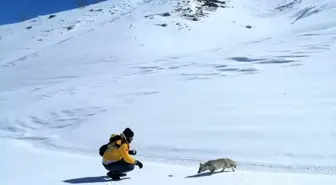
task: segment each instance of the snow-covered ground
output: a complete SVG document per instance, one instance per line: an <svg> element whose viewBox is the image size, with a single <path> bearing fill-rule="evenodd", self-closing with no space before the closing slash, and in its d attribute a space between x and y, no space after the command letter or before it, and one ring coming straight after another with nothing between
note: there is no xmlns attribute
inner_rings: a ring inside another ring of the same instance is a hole
<svg viewBox="0 0 336 185"><path fill-rule="evenodd" d="M226 3L227 8L219 8L215 11L204 10L207 14L194 21L186 18L184 7L196 12L197 1L129 1L119 0L103 2L83 8L57 13L56 17L42 16L16 24L0 26L0 126L1 148L5 147L5 153L0 162L4 166L4 184L20 184L30 178L34 184L44 184L49 180L56 184L68 179L105 174L97 150L108 138L111 133L119 133L126 127L130 127L136 132L132 147L138 150L138 158L149 165L145 169L132 172L132 180L119 183L135 183L138 177L143 184L157 181L182 184L211 182L215 183L228 181L233 184L267 184L275 182L283 184L311 184L332 182L332 177L324 174L336 174L336 97L335 78L336 2L332 0L265 0L245 1L231 0ZM239 162L237 173L222 173L215 177L183 178L195 172L199 162L220 157L229 157ZM21 160L27 161L27 166L16 172ZM44 179L37 174L53 172ZM144 178L144 174L154 174L154 179ZM19 173L23 178L11 178ZM170 12L170 17L161 15ZM18 160L17 155L26 157ZM175 177L167 177L170 172Z"/></svg>
<svg viewBox="0 0 336 185"><path fill-rule="evenodd" d="M4 160L1 165L5 167L1 169L1 184L5 185L28 184L47 184L51 185L66 184L126 184L155 184L159 183L163 185L168 185L172 184L181 185L198 185L223 183L233 185L258 185L262 184L287 185L307 185L314 184L333 185L336 179L336 176L328 175L313 175L282 173L262 173L245 171L241 171L232 172L228 170L224 172L215 173L209 177L208 171L197 175L197 168L188 167L173 165L150 163L145 163L142 169L137 168L132 172L129 173L127 177L123 177L121 181L116 182L112 182L103 174L107 173L102 168L100 159L85 156L77 155L67 153L53 152L35 148L29 144L20 141L6 140L0 140L1 146L4 151L2 157L9 159L12 158L21 159L23 160Z"/></svg>

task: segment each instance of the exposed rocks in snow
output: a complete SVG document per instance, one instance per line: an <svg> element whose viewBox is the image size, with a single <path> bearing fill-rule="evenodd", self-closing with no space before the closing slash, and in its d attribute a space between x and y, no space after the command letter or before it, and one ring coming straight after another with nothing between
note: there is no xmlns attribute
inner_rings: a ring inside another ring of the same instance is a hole
<svg viewBox="0 0 336 185"><path fill-rule="evenodd" d="M187 29L189 29L189 26L186 24L185 24L179 22L177 23L176 24L177 28L178 26L178 30Z"/></svg>
<svg viewBox="0 0 336 185"><path fill-rule="evenodd" d="M217 7L226 5L227 2L226 1L212 0L197 0L204 3L203 4L202 6L208 6Z"/></svg>
<svg viewBox="0 0 336 185"><path fill-rule="evenodd" d="M51 15L47 18L50 19L55 18L57 16L55 15Z"/></svg>
<svg viewBox="0 0 336 185"><path fill-rule="evenodd" d="M250 25L246 25L246 28L251 29L253 27Z"/></svg>
<svg viewBox="0 0 336 185"><path fill-rule="evenodd" d="M219 6L219 5L213 2L208 1L204 2L205 3L201 6L205 6L218 8Z"/></svg>
<svg viewBox="0 0 336 185"><path fill-rule="evenodd" d="M169 26L165 23L161 24L162 27L166 27Z"/></svg>
<svg viewBox="0 0 336 185"><path fill-rule="evenodd" d="M200 21L201 19L219 8L228 8L229 6L229 0L181 0L176 3L173 10L169 12L165 12L147 15L143 16L149 19L153 19L157 16L166 17L174 16L173 15L182 17L191 21ZM188 25L180 22L176 23L172 21L173 24L177 26L178 30L186 29L191 30L191 27ZM166 23L162 24L155 24L155 25L163 27L167 27L169 25Z"/></svg>
<svg viewBox="0 0 336 185"><path fill-rule="evenodd" d="M69 31L72 30L75 26L76 25L72 25L65 28Z"/></svg>
<svg viewBox="0 0 336 185"><path fill-rule="evenodd" d="M28 30L32 28L32 26L27 26L26 29Z"/></svg>
<svg viewBox="0 0 336 185"><path fill-rule="evenodd" d="M169 25L166 23L162 23L164 24L155 24L155 25L163 27L167 27Z"/></svg>
<svg viewBox="0 0 336 185"><path fill-rule="evenodd" d="M155 15L156 17L158 15L163 17L167 17L171 16L171 13L167 12L159 14L154 14L143 16L146 18L153 19Z"/></svg>
<svg viewBox="0 0 336 185"><path fill-rule="evenodd" d="M143 17L147 18L152 19L154 18L154 15L147 15Z"/></svg>
<svg viewBox="0 0 336 185"><path fill-rule="evenodd" d="M93 10L95 9L91 9L88 11L92 12L96 11L94 12L99 12L103 11L103 9L99 9Z"/></svg>
<svg viewBox="0 0 336 185"><path fill-rule="evenodd" d="M187 0L183 0L179 2L174 6L174 10L171 12L167 12L159 14L146 15L145 18L153 19L155 16L159 15L165 17L171 16L172 14L176 14L187 19L194 21L198 21L203 17L207 16L209 13L209 11L214 11L219 8L228 8L228 0L221 1L219 0L191 0L185 1Z"/></svg>
<svg viewBox="0 0 336 185"><path fill-rule="evenodd" d="M209 11L214 11L218 9L219 8L228 8L228 0L221 1L219 0L193 0L193 2L182 0L184 1L179 2L176 7L174 11L174 12L179 13L183 17L193 21L200 20L200 18L207 16Z"/></svg>
<svg viewBox="0 0 336 185"><path fill-rule="evenodd" d="M164 13L161 15L165 17L172 15L168 12Z"/></svg>
<svg viewBox="0 0 336 185"><path fill-rule="evenodd" d="M116 13L111 10L108 10L108 12L112 15Z"/></svg>

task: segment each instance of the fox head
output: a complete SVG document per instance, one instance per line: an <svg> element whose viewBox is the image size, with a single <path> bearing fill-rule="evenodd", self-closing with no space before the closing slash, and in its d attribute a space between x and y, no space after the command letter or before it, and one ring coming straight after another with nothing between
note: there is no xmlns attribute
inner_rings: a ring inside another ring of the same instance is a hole
<svg viewBox="0 0 336 185"><path fill-rule="evenodd" d="M199 168L198 173L201 173L207 170L208 169L206 169L204 164L200 163L200 164Z"/></svg>

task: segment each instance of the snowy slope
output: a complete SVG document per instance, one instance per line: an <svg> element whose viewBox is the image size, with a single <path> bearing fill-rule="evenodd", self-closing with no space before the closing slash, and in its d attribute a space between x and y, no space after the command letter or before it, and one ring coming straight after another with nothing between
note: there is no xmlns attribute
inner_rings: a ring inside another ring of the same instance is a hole
<svg viewBox="0 0 336 185"><path fill-rule="evenodd" d="M97 148L106 141L111 133L118 133L128 126L136 132L133 147L139 150L139 159L151 162L188 165L194 169L198 162L219 157L231 157L239 162L239 170L262 171L323 173L334 174L336 169L336 150L334 146L336 141L336 90L334 86L336 65L333 61L335 55L336 25L336 4L333 0L251 1L228 1L228 8L220 8L215 11L205 10L208 14L197 21L187 19L177 6L188 7L195 12L197 4L192 1L179 6L178 1L119 1L105 2L83 8L58 13L53 19L43 16L17 24L0 26L0 137L27 141L39 147L70 152L77 152L84 155L97 157ZM262 176L282 178L281 174L268 175L245 172L239 177L253 178ZM59 165L70 159L59 157ZM11 161L11 153L5 156L4 161ZM49 160L53 152L45 154L45 160ZM166 12L170 12L171 16L161 16ZM189 173L187 169L181 169L181 173ZM1 145L8 145L6 139ZM161 163L160 169L167 168ZM294 176L300 180L302 176Z"/></svg>

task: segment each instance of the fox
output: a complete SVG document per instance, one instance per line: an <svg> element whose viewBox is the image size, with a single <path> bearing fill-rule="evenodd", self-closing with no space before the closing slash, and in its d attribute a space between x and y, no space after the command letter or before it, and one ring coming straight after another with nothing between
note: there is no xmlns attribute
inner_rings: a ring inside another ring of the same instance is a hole
<svg viewBox="0 0 336 185"><path fill-rule="evenodd" d="M198 173L201 173L208 170L212 173L209 174L212 175L216 170L221 169L223 169L219 172L223 172L225 169L226 168L231 168L234 173L235 171L236 166L237 168L237 164L234 160L227 158L218 158L220 159L210 160L203 164L201 162L199 168Z"/></svg>

